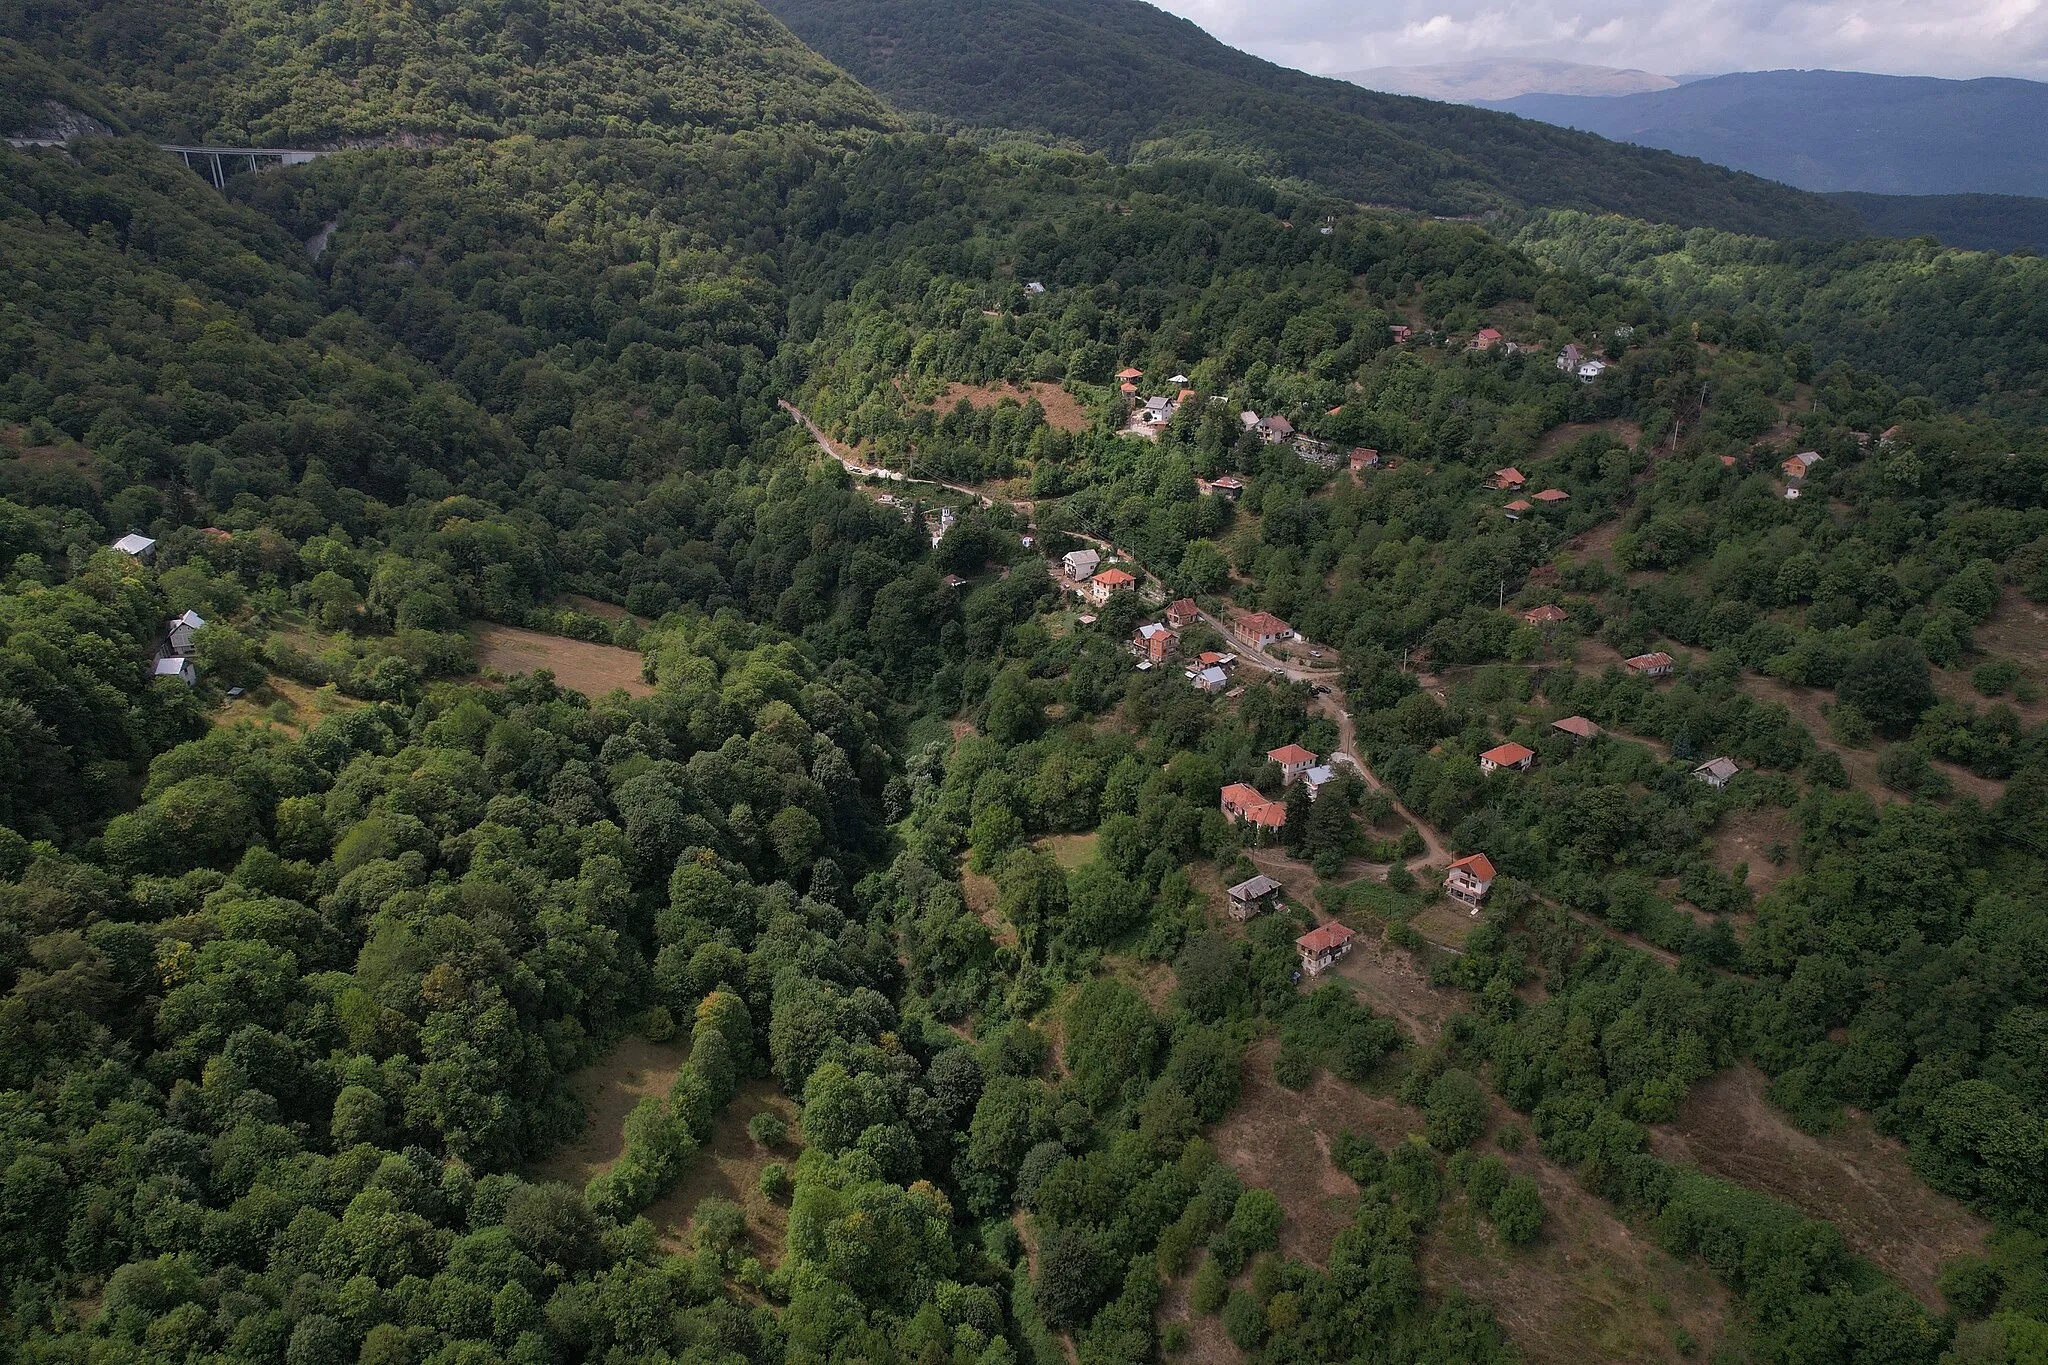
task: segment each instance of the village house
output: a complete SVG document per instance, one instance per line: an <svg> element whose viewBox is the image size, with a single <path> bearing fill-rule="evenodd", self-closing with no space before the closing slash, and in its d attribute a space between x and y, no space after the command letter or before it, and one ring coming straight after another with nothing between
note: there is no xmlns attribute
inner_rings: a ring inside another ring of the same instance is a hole
<svg viewBox="0 0 2048 1365"><path fill-rule="evenodd" d="M966 585L966 580L958 575L949 573L942 579L943 585L950 589L960 589Z"/></svg>
<svg viewBox="0 0 2048 1365"><path fill-rule="evenodd" d="M109 548L146 563L152 562L157 544L155 540L137 533L130 533L113 542Z"/></svg>
<svg viewBox="0 0 2048 1365"><path fill-rule="evenodd" d="M1303 971L1312 976L1320 976L1350 951L1355 932L1341 923L1331 922L1308 932L1296 940Z"/></svg>
<svg viewBox="0 0 2048 1365"><path fill-rule="evenodd" d="M1528 624L1540 627L1547 627L1561 624L1568 619L1567 613L1561 608L1552 604L1544 604L1521 613L1522 619Z"/></svg>
<svg viewBox="0 0 2048 1365"><path fill-rule="evenodd" d="M1784 476L1787 481L1794 482L1801 480L1809 473L1814 465L1821 462L1823 457L1819 453L1806 450L1785 460L1781 467Z"/></svg>
<svg viewBox="0 0 2048 1365"><path fill-rule="evenodd" d="M1078 582L1084 582L1094 575L1100 562L1100 554L1091 547L1067 552L1063 557L1064 571L1069 579Z"/></svg>
<svg viewBox="0 0 2048 1365"><path fill-rule="evenodd" d="M1242 637L1248 640L1257 648L1263 650L1275 644L1295 639L1296 635L1291 626L1270 613L1264 612L1246 613L1238 619L1237 630Z"/></svg>
<svg viewBox="0 0 2048 1365"><path fill-rule="evenodd" d="M1287 816L1284 803L1267 799L1253 787L1240 783L1229 785L1222 790L1220 801L1221 812L1233 824L1250 824L1258 832L1272 832L1284 828Z"/></svg>
<svg viewBox="0 0 2048 1365"><path fill-rule="evenodd" d="M1589 741L1599 734L1598 726L1583 716L1573 716L1554 721L1551 728L1571 736L1576 742Z"/></svg>
<svg viewBox="0 0 2048 1365"><path fill-rule="evenodd" d="M1235 502L1243 490L1243 483L1233 476L1225 475L1213 481L1197 480L1198 491L1204 496L1221 496Z"/></svg>
<svg viewBox="0 0 2048 1365"><path fill-rule="evenodd" d="M1086 585L1089 598L1098 605L1106 604L1114 592L1132 590L1136 584L1135 578L1123 569L1111 568L1095 575Z"/></svg>
<svg viewBox="0 0 2048 1365"><path fill-rule="evenodd" d="M1198 662L1201 666L1227 669L1234 665L1237 660L1235 655L1223 652L1204 651L1200 654Z"/></svg>
<svg viewBox="0 0 2048 1365"><path fill-rule="evenodd" d="M1524 499L1517 499L1504 506L1503 510L1508 520L1513 521L1519 521L1522 515L1533 510L1533 504Z"/></svg>
<svg viewBox="0 0 2048 1365"><path fill-rule="evenodd" d="M1534 495L1536 502L1551 506L1557 506L1569 501L1569 495L1564 491L1552 488L1544 490Z"/></svg>
<svg viewBox="0 0 2048 1365"><path fill-rule="evenodd" d="M1903 426L1895 425L1880 433L1878 440L1880 449L1889 450L1903 437Z"/></svg>
<svg viewBox="0 0 2048 1365"><path fill-rule="evenodd" d="M1166 662L1171 656L1178 644L1175 634L1168 626L1160 623L1150 623L1139 626L1134 633L1133 647L1140 657L1156 664Z"/></svg>
<svg viewBox="0 0 2048 1365"><path fill-rule="evenodd" d="M1739 773L1739 767L1734 760L1726 757L1716 757L1696 767L1692 773L1695 778L1716 789L1725 788L1733 777Z"/></svg>
<svg viewBox="0 0 2048 1365"><path fill-rule="evenodd" d="M1165 617L1167 625L1176 631L1185 630L1200 620L1200 610L1194 599L1178 599L1168 606Z"/></svg>
<svg viewBox="0 0 2048 1365"><path fill-rule="evenodd" d="M1597 379L1610 367L1608 362L1599 358L1592 358L1584 361L1577 367L1576 374L1581 382L1591 382Z"/></svg>
<svg viewBox="0 0 2048 1365"><path fill-rule="evenodd" d="M1295 430L1290 422L1283 416L1272 416L1259 419L1255 424L1255 429L1267 444L1282 444L1294 438Z"/></svg>
<svg viewBox="0 0 2048 1365"><path fill-rule="evenodd" d="M1359 474L1379 466L1380 458L1378 450L1369 448L1359 448L1352 451L1349 457L1349 468L1352 473Z"/></svg>
<svg viewBox="0 0 2048 1365"><path fill-rule="evenodd" d="M1139 414L1139 420L1148 425L1163 425L1170 422L1179 405L1173 400L1162 396L1148 399Z"/></svg>
<svg viewBox="0 0 2048 1365"><path fill-rule="evenodd" d="M1476 911L1488 892L1497 875L1494 867L1485 854L1472 854L1453 862L1448 866L1444 887L1446 894Z"/></svg>
<svg viewBox="0 0 2048 1365"><path fill-rule="evenodd" d="M1517 491L1526 483L1526 476L1516 468L1511 466L1496 471L1490 481L1493 488L1503 491Z"/></svg>
<svg viewBox="0 0 2048 1365"><path fill-rule="evenodd" d="M1584 357L1584 353L1576 343L1566 345L1557 357L1556 367L1559 371L1569 374L1575 374Z"/></svg>
<svg viewBox="0 0 2048 1365"><path fill-rule="evenodd" d="M1284 894L1281 884L1269 877L1261 874L1229 888L1227 893L1231 915L1234 920L1245 921L1274 908Z"/></svg>
<svg viewBox="0 0 2048 1365"><path fill-rule="evenodd" d="M1633 675L1650 678L1662 678L1670 676L1676 667L1672 656L1662 650L1632 657L1624 661L1624 667Z"/></svg>
<svg viewBox="0 0 2048 1365"><path fill-rule="evenodd" d="M1284 783L1290 784L1302 777L1316 764L1317 755L1298 744L1291 743L1266 753L1267 760L1280 766Z"/></svg>
<svg viewBox="0 0 2048 1365"><path fill-rule="evenodd" d="M1131 381L1125 381L1119 385L1119 393L1126 397L1135 398L1138 392L1137 384Z"/></svg>
<svg viewBox="0 0 2048 1365"><path fill-rule="evenodd" d="M1409 343L1413 336L1413 329L1406 325L1397 324L1390 329L1393 341L1396 345Z"/></svg>
<svg viewBox="0 0 2048 1365"><path fill-rule="evenodd" d="M1039 281L1028 281L1024 287L1024 291L1027 296L1043 296L1047 291L1045 285Z"/></svg>
<svg viewBox="0 0 2048 1365"><path fill-rule="evenodd" d="M1117 377L1120 381L1131 382L1143 377L1144 371L1128 367L1117 373Z"/></svg>
<svg viewBox="0 0 2048 1365"><path fill-rule="evenodd" d="M173 655L166 655L156 660L153 671L155 678L173 678L189 686L197 684L198 676L196 667L191 658Z"/></svg>
<svg viewBox="0 0 2048 1365"><path fill-rule="evenodd" d="M1470 349L1479 350L1490 350L1504 340L1503 334L1497 329L1489 327L1480 329L1471 344Z"/></svg>
<svg viewBox="0 0 2048 1365"><path fill-rule="evenodd" d="M1525 773L1533 764L1535 753L1517 742L1507 742L1479 755L1479 767L1483 774L1490 775L1501 769L1510 769Z"/></svg>
<svg viewBox="0 0 2048 1365"><path fill-rule="evenodd" d="M1315 800L1323 789L1335 780L1334 767L1326 764L1313 767L1307 770L1302 779L1309 793L1311 800Z"/></svg>
<svg viewBox="0 0 2048 1365"><path fill-rule="evenodd" d="M1188 675L1198 690L1210 695L1224 691L1228 684L1228 676L1221 667L1210 665Z"/></svg>
<svg viewBox="0 0 2048 1365"><path fill-rule="evenodd" d="M167 634L167 642L170 653L181 656L192 655L195 635L208 623L195 611L188 610L171 622Z"/></svg>

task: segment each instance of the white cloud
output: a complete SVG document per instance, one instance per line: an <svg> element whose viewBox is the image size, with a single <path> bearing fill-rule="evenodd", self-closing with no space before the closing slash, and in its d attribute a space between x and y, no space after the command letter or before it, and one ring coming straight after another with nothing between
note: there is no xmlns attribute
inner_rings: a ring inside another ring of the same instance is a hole
<svg viewBox="0 0 2048 1365"><path fill-rule="evenodd" d="M1670 73L1819 67L1955 77L2011 75L2048 80L2048 0L1154 0L1235 45L1285 64L1322 72L1488 58L1557 59Z"/></svg>

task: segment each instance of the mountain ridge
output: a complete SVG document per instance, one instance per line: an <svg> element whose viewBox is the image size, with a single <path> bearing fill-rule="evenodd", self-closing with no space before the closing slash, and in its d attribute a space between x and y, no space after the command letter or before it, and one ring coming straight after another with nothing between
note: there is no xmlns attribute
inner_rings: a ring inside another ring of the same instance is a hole
<svg viewBox="0 0 2048 1365"><path fill-rule="evenodd" d="M1559 94L1592 97L1607 97L1674 88L1681 82L1673 77L1631 68L1618 68L1566 61L1497 59L1405 66L1385 66L1357 71L1331 73L1335 77L1380 92L1453 102L1503 100L1531 94Z"/></svg>
<svg viewBox="0 0 2048 1365"><path fill-rule="evenodd" d="M1498 121L1463 107L1371 92L1344 81L1288 70L1229 47L1191 23L1134 0L1083 5L1074 0L939 0L769 0L769 8L805 41L905 112L934 114L963 127L1016 129L1070 139L1121 160L1194 155L1231 160L1253 174L1298 181L1351 201L1395 204L1453 216L1542 203L1784 237L1853 237L1860 226L1846 210L1768 181L1670 156L1557 133L1534 123Z"/></svg>

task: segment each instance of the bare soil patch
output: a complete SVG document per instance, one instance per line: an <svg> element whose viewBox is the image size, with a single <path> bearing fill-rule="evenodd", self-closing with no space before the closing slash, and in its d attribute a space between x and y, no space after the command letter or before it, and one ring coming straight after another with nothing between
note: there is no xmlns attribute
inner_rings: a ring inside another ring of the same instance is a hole
<svg viewBox="0 0 2048 1365"><path fill-rule="evenodd" d="M601 1059L572 1075L569 1085L583 1102L587 1118L582 1136L535 1167L536 1173L547 1179L564 1181L579 1187L611 1166L624 1151L624 1121L642 1098L667 1096L688 1056L688 1047L680 1043L655 1043L638 1035L625 1038Z"/></svg>
<svg viewBox="0 0 2048 1365"><path fill-rule="evenodd" d="M1739 865L1748 864L1747 883L1759 898L1767 894L1795 869L1789 851L1797 847L1800 830L1791 813L1771 806L1749 810L1736 810L1723 814L1712 834L1714 867L1724 875L1731 874ZM1786 851L1783 859L1774 865L1770 857L1773 847Z"/></svg>
<svg viewBox="0 0 2048 1365"><path fill-rule="evenodd" d="M1801 1131L1766 1099L1768 1080L1754 1067L1744 1063L1695 1086L1674 1122L1652 1129L1652 1147L1663 1159L1688 1161L1715 1175L1774 1196L1838 1228L1850 1249L1877 1264L1932 1308L1943 1307L1934 1282L1942 1264L1959 1255L1980 1251L1990 1226L1955 1201L1928 1188L1911 1170L1903 1145L1876 1132L1866 1117L1852 1112L1836 1131L1817 1136Z"/></svg>
<svg viewBox="0 0 2048 1365"><path fill-rule="evenodd" d="M686 1246L693 1214L703 1199L717 1196L740 1206L746 1214L750 1253L770 1268L780 1261L789 1210L759 1192L760 1171L774 1161L793 1162L800 1148L797 1106L769 1080L759 1079L745 1083L721 1116L709 1140L691 1159L683 1180L644 1212L662 1233L663 1245L672 1250ZM757 1146L746 1132L749 1119L765 1110L777 1113L789 1126L791 1137L773 1152Z"/></svg>
<svg viewBox="0 0 2048 1365"><path fill-rule="evenodd" d="M650 696L655 689L642 679L642 655L636 651L576 640L498 624L478 623L471 630L480 669L508 677L550 669L557 683L597 699L619 688L634 696Z"/></svg>
<svg viewBox="0 0 2048 1365"><path fill-rule="evenodd" d="M1177 1319L1186 1323L1189 1334L1188 1350L1173 1358L1179 1365L1230 1365L1243 1359L1243 1355L1228 1338L1217 1315L1206 1315L1193 1312L1190 1301L1194 1267L1200 1265L1201 1253L1190 1259L1190 1272L1165 1286L1155 1320L1162 1325Z"/></svg>
<svg viewBox="0 0 2048 1365"><path fill-rule="evenodd" d="M951 384L931 406L941 413L952 410L963 398L977 410L995 408L1005 397L1021 404L1035 397L1045 409L1047 424L1066 432L1082 432L1092 427L1092 417L1080 401L1055 383L1035 382L1022 386L992 385L974 386L956 382Z"/></svg>

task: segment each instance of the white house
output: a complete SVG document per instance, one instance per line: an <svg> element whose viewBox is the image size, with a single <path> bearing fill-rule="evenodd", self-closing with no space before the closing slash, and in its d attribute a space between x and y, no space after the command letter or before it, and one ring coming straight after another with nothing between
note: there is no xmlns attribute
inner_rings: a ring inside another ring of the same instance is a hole
<svg viewBox="0 0 2048 1365"><path fill-rule="evenodd" d="M1310 767L1303 776L1303 780L1306 785L1312 800L1319 796L1321 790L1334 780L1335 774L1332 766L1327 764Z"/></svg>
<svg viewBox="0 0 2048 1365"><path fill-rule="evenodd" d="M193 651L193 636L208 623L195 611L188 610L171 622L168 632L168 645L172 653L181 656L190 655Z"/></svg>
<svg viewBox="0 0 2048 1365"><path fill-rule="evenodd" d="M198 677L197 669L190 658L167 655L157 660L154 667L154 676L160 678L174 678L188 685L196 684Z"/></svg>
<svg viewBox="0 0 2048 1365"><path fill-rule="evenodd" d="M1224 691L1228 684L1228 676L1221 667L1209 666L1192 675L1194 683L1198 690L1211 695Z"/></svg>
<svg viewBox="0 0 2048 1365"><path fill-rule="evenodd" d="M155 540L137 533L130 533L113 542L110 548L148 564L153 558L157 544Z"/></svg>
<svg viewBox="0 0 2048 1365"><path fill-rule="evenodd" d="M1100 554L1091 547L1067 552L1063 558L1064 570L1069 579L1079 582L1087 580L1093 576L1100 562Z"/></svg>
<svg viewBox="0 0 2048 1365"><path fill-rule="evenodd" d="M1576 373L1578 378L1583 382L1591 382L1599 378L1609 366L1608 362L1597 357L1583 361L1577 368Z"/></svg>
<svg viewBox="0 0 2048 1365"><path fill-rule="evenodd" d="M1475 854L1453 861L1447 870L1445 890L1448 895L1476 910L1487 894L1496 876L1495 868L1485 854Z"/></svg>

